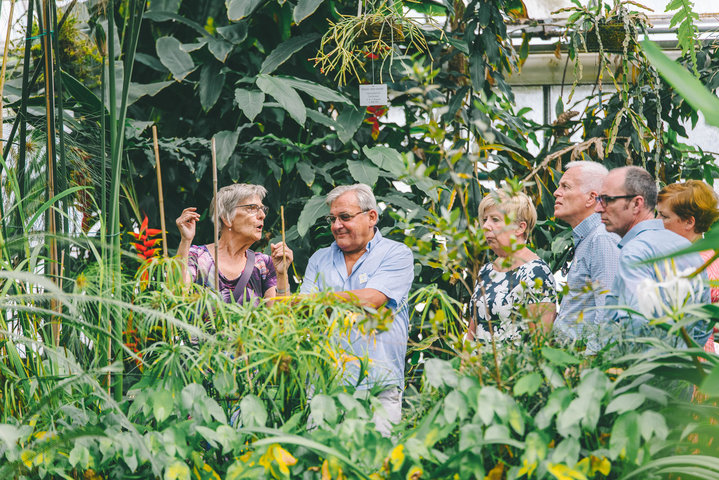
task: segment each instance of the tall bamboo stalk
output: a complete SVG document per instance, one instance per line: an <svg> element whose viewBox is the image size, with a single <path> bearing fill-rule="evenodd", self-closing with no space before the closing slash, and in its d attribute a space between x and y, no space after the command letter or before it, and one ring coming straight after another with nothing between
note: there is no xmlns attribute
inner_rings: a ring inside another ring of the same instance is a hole
<svg viewBox="0 0 719 480"><path fill-rule="evenodd" d="M10 42L10 36L12 29L12 23L14 10L15 0L11 0L10 9L8 19L7 29L3 54L3 60L0 72L0 149L3 146L4 134L3 102L5 77L6 71L7 60Z"/></svg>
<svg viewBox="0 0 719 480"><path fill-rule="evenodd" d="M55 195L56 156L55 145L55 98L53 56L53 43L51 39L51 12L49 0L42 0L41 24L42 46L44 53L44 66L47 142L46 146L47 164L47 198L52 199ZM50 272L50 277L56 282L59 276L58 262L56 213L54 209L49 209L47 217L47 233L49 237L48 247ZM60 323L56 317L51 321L52 341L54 346L59 345ZM57 300L53 298L51 307L54 311L58 308Z"/></svg>
<svg viewBox="0 0 719 480"><path fill-rule="evenodd" d="M217 196L218 186L217 175L216 152L216 144L214 136L211 140L211 148L213 180L214 218L214 245L215 267L215 287L219 295L219 222Z"/></svg>
<svg viewBox="0 0 719 480"><path fill-rule="evenodd" d="M168 255L166 229L164 207L164 198L159 151L159 147L157 129L156 125L152 126L154 152L156 163L156 170L158 189L160 216L161 227L162 233L163 255L166 259Z"/></svg>

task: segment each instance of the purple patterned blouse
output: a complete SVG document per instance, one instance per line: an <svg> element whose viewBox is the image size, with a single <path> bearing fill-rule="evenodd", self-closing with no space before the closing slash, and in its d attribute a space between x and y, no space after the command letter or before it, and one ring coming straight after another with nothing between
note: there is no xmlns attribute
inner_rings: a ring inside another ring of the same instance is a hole
<svg viewBox="0 0 719 480"><path fill-rule="evenodd" d="M263 253L255 252L255 263L251 278L246 287L251 299L262 298L267 290L277 285L276 271L271 257ZM192 245L189 252L188 263L188 270L194 283L213 288L214 286L215 264L213 258L206 245L197 246ZM220 295L226 303L234 302L233 291L241 275L233 279L228 279L220 272L219 277ZM261 292L257 287L261 285ZM238 303L242 303L242 297Z"/></svg>

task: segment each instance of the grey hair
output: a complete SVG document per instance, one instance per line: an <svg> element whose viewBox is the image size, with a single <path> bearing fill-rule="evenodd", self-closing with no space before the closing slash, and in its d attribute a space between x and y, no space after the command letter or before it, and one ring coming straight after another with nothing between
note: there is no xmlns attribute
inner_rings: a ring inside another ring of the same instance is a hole
<svg viewBox="0 0 719 480"><path fill-rule="evenodd" d="M330 208L333 202L346 193L351 192L355 193L359 207L364 211L374 210L379 214L377 203L374 195L370 187L365 184L360 183L352 185L345 185L334 188L326 197L325 202Z"/></svg>
<svg viewBox="0 0 719 480"><path fill-rule="evenodd" d="M266 188L260 185L248 184L233 184L221 188L217 194L218 218L223 219L231 223L234 219L235 215L236 207L244 202L251 197L256 196L263 200L267 193ZM216 199L213 198L210 207L210 217L214 224Z"/></svg>
<svg viewBox="0 0 719 480"><path fill-rule="evenodd" d="M656 207L658 194L656 182L648 171L643 168L636 166L621 167L626 173L624 184L624 188L627 194L642 196L644 199L645 208L651 211Z"/></svg>
<svg viewBox="0 0 719 480"><path fill-rule="evenodd" d="M571 168L576 167L580 169L581 175L580 173L581 183L580 188L584 193L599 192L601 188L604 179L608 173L608 169L600 163L592 161L572 161L567 164L565 168L565 172Z"/></svg>

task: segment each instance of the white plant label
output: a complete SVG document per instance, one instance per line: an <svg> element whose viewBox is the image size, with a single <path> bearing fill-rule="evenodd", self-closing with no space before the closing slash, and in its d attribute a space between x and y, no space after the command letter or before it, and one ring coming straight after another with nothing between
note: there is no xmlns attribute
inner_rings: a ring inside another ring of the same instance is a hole
<svg viewBox="0 0 719 480"><path fill-rule="evenodd" d="M388 101L387 84L367 84L359 86L360 106L370 106L387 105Z"/></svg>

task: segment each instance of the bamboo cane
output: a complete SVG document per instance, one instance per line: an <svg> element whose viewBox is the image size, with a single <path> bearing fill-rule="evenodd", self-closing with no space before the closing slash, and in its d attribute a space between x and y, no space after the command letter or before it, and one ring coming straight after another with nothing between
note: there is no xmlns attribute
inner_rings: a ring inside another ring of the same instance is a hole
<svg viewBox="0 0 719 480"><path fill-rule="evenodd" d="M217 196L217 176L216 153L216 144L214 136L211 140L212 161L213 181L214 215L214 242L215 264L215 287L217 292L219 293L219 250L218 246L219 232Z"/></svg>
<svg viewBox="0 0 719 480"><path fill-rule="evenodd" d="M7 30L4 48L2 67L0 73L0 148L3 148L4 134L4 128L3 121L4 123L3 112L3 96L7 61L10 42L10 38L12 27L12 22L14 10L15 0L11 0L9 15L8 19Z"/></svg>
<svg viewBox="0 0 719 480"><path fill-rule="evenodd" d="M286 262L285 241L285 223L284 210L284 206L281 206L281 230L283 246L282 252L283 260L282 258L283 264L284 266Z"/></svg>
<svg viewBox="0 0 719 480"><path fill-rule="evenodd" d="M152 128L153 136L153 141L156 164L156 170L158 189L159 203L163 250L163 257L168 257L168 252L166 230L164 206L164 199L160 160L157 128L154 124Z"/></svg>

